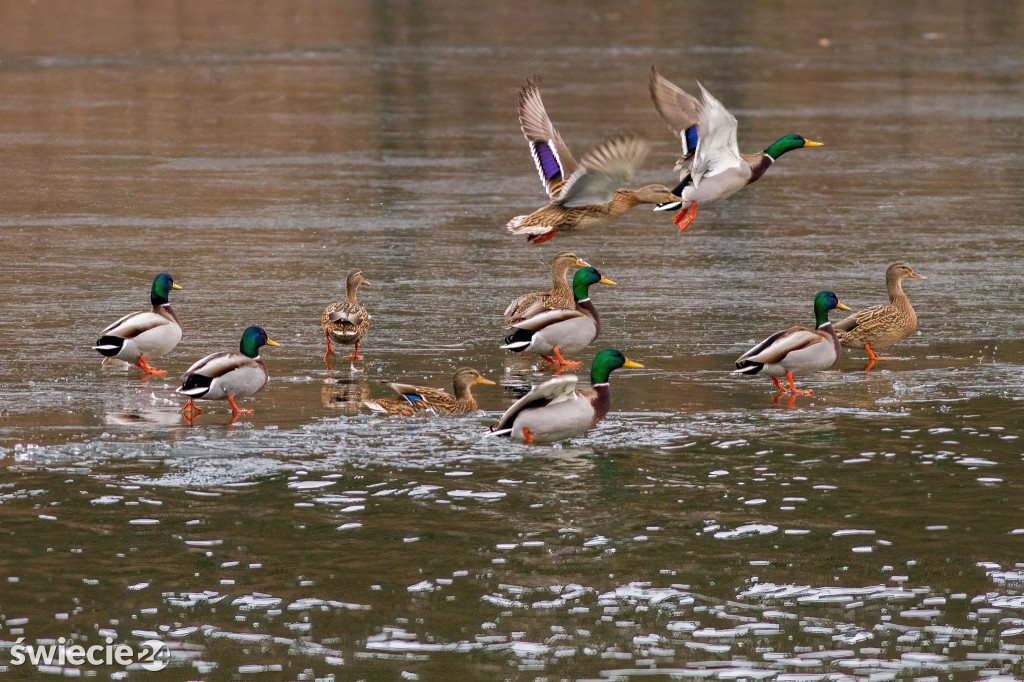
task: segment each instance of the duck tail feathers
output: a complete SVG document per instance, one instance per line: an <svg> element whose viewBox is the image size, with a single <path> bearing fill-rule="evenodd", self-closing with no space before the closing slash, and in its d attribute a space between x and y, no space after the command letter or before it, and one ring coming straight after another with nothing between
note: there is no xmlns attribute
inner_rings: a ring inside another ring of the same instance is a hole
<svg viewBox="0 0 1024 682"><path fill-rule="evenodd" d="M114 336L102 336L92 348L97 351L102 355L106 357L112 357L117 355L121 350L124 343L124 339Z"/></svg>
<svg viewBox="0 0 1024 682"><path fill-rule="evenodd" d="M485 438L494 437L508 437L511 435L513 428L506 428L504 429L494 430L484 435Z"/></svg>
<svg viewBox="0 0 1024 682"><path fill-rule="evenodd" d="M515 329L515 331L504 339L505 343L501 348L515 352L524 352L530 345L535 332L531 330Z"/></svg>
<svg viewBox="0 0 1024 682"><path fill-rule="evenodd" d="M745 374L749 374L751 375L759 373L763 368L765 364L746 360L748 361L736 362L737 369L732 372L734 373Z"/></svg>

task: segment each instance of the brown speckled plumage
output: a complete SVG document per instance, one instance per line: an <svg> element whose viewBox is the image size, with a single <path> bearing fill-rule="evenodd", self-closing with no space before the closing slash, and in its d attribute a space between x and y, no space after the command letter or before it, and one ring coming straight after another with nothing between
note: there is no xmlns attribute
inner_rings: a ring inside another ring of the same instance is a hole
<svg viewBox="0 0 1024 682"><path fill-rule="evenodd" d="M365 308L357 300L357 289L362 284L370 284L363 279L363 273L359 270L353 270L348 275L346 281L346 301L333 303L326 308L322 316L321 323L323 330L332 343L343 345L358 345L367 334L370 324L370 319Z"/></svg>
<svg viewBox="0 0 1024 682"><path fill-rule="evenodd" d="M397 383L390 383L390 387L403 397L368 400L362 403L373 411L396 415L411 416L419 412L435 412L451 414L472 412L477 410L478 406L471 389L472 385L479 384L491 385L495 383L485 379L474 369L466 367L459 369L453 377L454 396L442 389Z"/></svg>
<svg viewBox="0 0 1024 682"><path fill-rule="evenodd" d="M552 262L552 290L545 292L534 292L520 296L511 302L504 312L506 328L531 316L547 310L560 309L575 309L575 303L572 290L566 279L568 270L573 267L584 267L588 265L571 252L564 252L557 255Z"/></svg>
<svg viewBox="0 0 1024 682"><path fill-rule="evenodd" d="M889 304L873 306L855 313L835 323L834 327L843 346L860 348L869 345L876 350L889 347L908 337L916 330L917 322L916 314L902 287L903 280L907 278L926 279L918 274L905 262L895 262L886 269L886 280L889 299Z"/></svg>

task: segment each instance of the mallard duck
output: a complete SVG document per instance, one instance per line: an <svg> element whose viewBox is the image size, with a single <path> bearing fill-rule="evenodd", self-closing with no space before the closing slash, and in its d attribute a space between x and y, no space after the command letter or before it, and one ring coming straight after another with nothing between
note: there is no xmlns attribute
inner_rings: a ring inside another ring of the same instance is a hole
<svg viewBox="0 0 1024 682"><path fill-rule="evenodd" d="M154 369L146 360L162 357L176 347L182 336L181 326L167 298L171 289L181 290L180 286L174 283L169 274L159 273L152 282L151 292L152 311L132 313L121 318L103 330L102 335L93 348L106 358L115 358L133 364L147 374L160 376L167 375L166 371Z"/></svg>
<svg viewBox="0 0 1024 682"><path fill-rule="evenodd" d="M560 309L575 309L575 303L572 290L566 280L567 273L570 267L582 268L590 265L571 252L564 252L557 255L551 263L552 287L551 292L535 292L522 295L511 302L504 312L506 327L510 327L514 324L547 310Z"/></svg>
<svg viewBox="0 0 1024 682"><path fill-rule="evenodd" d="M510 436L528 442L556 442L584 434L598 423L608 413L611 402L611 395L608 381L610 373L619 368L643 368L641 364L628 360L619 350L608 349L598 352L592 363L590 377L591 389L584 391L575 390L579 378L574 375L555 377L537 386L507 410L489 436Z"/></svg>
<svg viewBox="0 0 1024 682"><path fill-rule="evenodd" d="M341 345L355 345L354 352L343 359L356 360L363 358L359 354L359 344L366 334L370 325L370 319L365 308L357 300L357 290L360 285L370 286L370 282L366 281L361 270L353 270L347 274L346 285L346 301L330 304L324 311L321 321L327 344L325 360L334 355L332 341Z"/></svg>
<svg viewBox="0 0 1024 682"><path fill-rule="evenodd" d="M479 408L470 388L476 384L493 385L496 383L485 378L476 370L465 366L456 372L453 378L454 396L441 389L397 383L387 384L402 397L396 398L386 398L362 401L364 405L374 412L410 416L418 412L430 411L450 414L472 412Z"/></svg>
<svg viewBox="0 0 1024 682"><path fill-rule="evenodd" d="M837 335L842 345L850 348L863 346L869 357L868 370L876 360L895 359L888 356L880 356L871 348L880 349L889 347L910 336L916 329L917 323L916 314L902 287L903 280L907 278L926 280L927 278L916 273L911 266L904 262L896 262L889 265L886 272L886 283L889 299L889 304L878 305L859 311L835 323Z"/></svg>
<svg viewBox="0 0 1024 682"><path fill-rule="evenodd" d="M780 392L798 395L814 395L812 390L798 390L793 381L793 373L805 373L827 369L837 361L841 352L841 347L832 323L828 320L828 312L835 308L850 310L830 291L821 291L814 298L816 325L814 329L797 326L775 333L743 354L737 361L734 373L756 374L764 370L771 376L772 383ZM788 388L781 385L777 378L784 375L789 383Z"/></svg>
<svg viewBox="0 0 1024 682"><path fill-rule="evenodd" d="M681 182L671 191L683 199L660 204L654 210L671 210L682 208L673 221L681 233L694 219L698 202L705 204L726 198L759 179L782 154L796 149L823 145L795 134L784 135L760 153L746 154L739 152L736 138L737 122L734 116L698 82L702 97L702 102L679 88L659 74L652 65L649 87L654 104L666 125L681 141L683 153L675 167L680 173Z"/></svg>
<svg viewBox="0 0 1024 682"><path fill-rule="evenodd" d="M530 214L517 216L506 224L508 231L516 235L527 235L528 241L537 244L550 240L559 232L582 229L606 223L622 215L638 204L667 202L679 199L662 185L649 185L636 190L622 189L649 153L649 145L644 139L631 135L621 135L607 139L590 151L577 163L547 115L537 86L530 81L521 91L519 105L521 127L530 147L531 154L551 202Z"/></svg>
<svg viewBox="0 0 1024 682"><path fill-rule="evenodd" d="M278 346L260 326L250 326L243 332L238 352L222 352L208 355L191 366L186 372L183 383L175 392L189 397L183 411L187 414L199 414L203 411L195 405L194 399L213 400L227 399L234 414L250 413L254 410L243 410L236 405L234 398L249 397L261 390L269 382L269 373L258 351L263 345Z"/></svg>
<svg viewBox="0 0 1024 682"><path fill-rule="evenodd" d="M601 321L599 313L589 298L589 289L592 284L600 283L614 286L615 282L602 277L596 269L588 266L577 271L573 279L573 293L576 305L572 310L550 310L538 314L512 326L513 333L508 336L501 348L517 352L528 351L539 354L550 363L558 364L560 368L578 367L580 363L566 360L561 353L575 353L586 347L601 335Z"/></svg>

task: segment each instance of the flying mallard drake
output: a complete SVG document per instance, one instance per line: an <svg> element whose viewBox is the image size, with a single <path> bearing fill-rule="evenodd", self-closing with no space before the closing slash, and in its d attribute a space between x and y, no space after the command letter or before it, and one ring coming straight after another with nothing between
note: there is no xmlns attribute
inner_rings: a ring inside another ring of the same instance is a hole
<svg viewBox="0 0 1024 682"><path fill-rule="evenodd" d="M238 352L222 352L208 355L191 366L187 371L182 384L175 392L189 397L183 411L188 415L200 414L202 410L195 405L194 399L213 400L228 400L234 414L252 413L252 410L243 410L236 405L234 398L249 397L261 390L269 382L269 374L258 350L264 345L278 346L260 326L250 326L243 332Z"/></svg>
<svg viewBox="0 0 1024 682"><path fill-rule="evenodd" d="M537 386L511 406L503 415L492 431L491 436L508 436L528 442L555 442L582 435L599 422L608 413L611 403L611 395L608 381L610 373L619 368L643 368L641 364L628 360L619 350L607 349L599 352L593 360L590 376L591 389L584 391L576 391L578 376L568 375L553 378Z"/></svg>
<svg viewBox="0 0 1024 682"><path fill-rule="evenodd" d="M737 119L698 82L703 100L693 97L660 75L652 65L649 87L652 99L665 124L681 142L683 152L674 169L680 172L681 182L671 191L683 199L658 205L654 210L672 210L682 208L673 221L681 233L694 219L698 202L705 204L726 198L759 179L782 154L795 149L823 145L794 134L784 135L760 153L746 154L739 152L737 144Z"/></svg>
<svg viewBox="0 0 1024 682"><path fill-rule="evenodd" d="M162 376L168 372L153 368L147 361L147 356L151 359L162 357L176 347L182 336L181 326L168 300L169 290L182 288L175 284L169 274L159 273L153 281L151 291L152 311L132 313L121 318L103 330L101 337L93 347L103 356L122 360L133 364L147 374Z"/></svg>
<svg viewBox="0 0 1024 682"><path fill-rule="evenodd" d="M590 300L589 289L592 284L600 283L614 286L615 282L602 277L596 269L588 266L576 271L573 280L573 291L575 306L571 311L562 309L545 311L512 326L513 333L508 336L501 348L518 353L528 351L539 354L550 363L559 365L559 369L578 367L581 363L565 360L561 352L575 353L583 349L599 337L601 332L601 320L598 311Z"/></svg>
<svg viewBox="0 0 1024 682"><path fill-rule="evenodd" d="M370 326L370 319L365 308L357 300L357 290L360 285L371 286L365 279L361 270L352 270L346 277L346 301L329 304L323 313L321 323L327 343L325 361L335 354L332 342L342 345L355 345L353 353L343 358L353 360L363 359L359 354L359 344L365 336Z"/></svg>
<svg viewBox="0 0 1024 682"><path fill-rule="evenodd" d="M649 145L644 139L631 135L621 135L607 139L591 150L577 163L547 115L537 86L529 81L521 91L519 105L521 127L530 147L531 154L551 202L530 214L517 216L506 224L508 231L516 235L527 235L528 241L537 244L550 240L558 233L588 228L606 223L622 215L640 203L657 203L673 201L678 199L663 185L649 185L636 190L623 189L622 185L628 183L649 152Z"/></svg>
<svg viewBox="0 0 1024 682"><path fill-rule="evenodd" d="M589 266L572 252L564 252L556 255L551 264L552 288L550 292L535 292L522 295L511 302L504 312L506 328L547 310L560 309L575 309L575 304L572 289L567 283L566 278L569 268L574 267L580 268Z"/></svg>
<svg viewBox="0 0 1024 682"><path fill-rule="evenodd" d="M904 262L896 262L889 265L886 272L886 283L889 299L889 304L878 305L859 311L835 323L837 335L842 345L849 348L863 346L869 358L868 370L878 360L895 359L892 357L877 355L872 346L876 349L887 348L910 336L916 329L917 323L916 313L902 287L903 280L907 278L926 280L927 278L916 273L911 266Z"/></svg>
<svg viewBox="0 0 1024 682"><path fill-rule="evenodd" d="M781 392L799 395L814 395L812 390L798 390L793 381L793 374L810 372L828 369L838 360L841 352L840 343L832 324L828 319L828 312L835 308L850 310L830 291L821 291L815 296L814 307L816 322L815 330L797 326L775 333L743 354L736 362L734 373L755 374L765 371L771 376L772 383ZM778 380L778 376L785 376L789 384L788 388L782 386Z"/></svg>
<svg viewBox="0 0 1024 682"><path fill-rule="evenodd" d="M371 411L408 416L421 412L435 412L452 414L472 412L478 409L477 403L471 392L471 387L477 384L494 386L495 382L486 379L475 369L463 367L456 372L453 378L454 396L441 389L397 383L387 384L402 397L396 398L387 398L362 401Z"/></svg>

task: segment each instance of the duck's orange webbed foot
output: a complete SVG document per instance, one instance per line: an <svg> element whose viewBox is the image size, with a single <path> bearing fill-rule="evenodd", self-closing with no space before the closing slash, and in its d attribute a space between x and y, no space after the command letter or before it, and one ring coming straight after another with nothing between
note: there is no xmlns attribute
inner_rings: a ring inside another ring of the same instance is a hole
<svg viewBox="0 0 1024 682"><path fill-rule="evenodd" d="M360 355L358 351L359 346L359 342L356 342L355 347L353 353L345 356L344 355L344 359L349 360L361 360L365 357Z"/></svg>
<svg viewBox="0 0 1024 682"><path fill-rule="evenodd" d="M865 344L864 348L868 355L869 360L873 362L879 360L892 360L896 359L895 356L880 356L871 349L869 344Z"/></svg>
<svg viewBox="0 0 1024 682"><path fill-rule="evenodd" d="M238 407L234 401L233 396L229 396L228 401L232 408L233 416L237 416L239 414L253 414L255 410L249 409L243 409Z"/></svg>
<svg viewBox="0 0 1024 682"><path fill-rule="evenodd" d="M533 439L530 433L528 428L523 428L523 434L524 442L529 444L533 443Z"/></svg>
<svg viewBox="0 0 1024 682"><path fill-rule="evenodd" d="M559 348L555 347L553 350L560 371L564 369L573 369L581 367L581 362L577 361L572 361L564 359L560 352Z"/></svg>
<svg viewBox="0 0 1024 682"><path fill-rule="evenodd" d="M680 233L694 221L696 214L696 202L691 202L688 207L681 210L675 217L672 223L677 226Z"/></svg>
<svg viewBox="0 0 1024 682"><path fill-rule="evenodd" d="M789 389L785 388L778 380L778 379L772 375L771 380L776 389L782 394L788 393Z"/></svg>
<svg viewBox="0 0 1024 682"><path fill-rule="evenodd" d="M196 405L193 398L189 397L187 403L183 406L182 411L188 420L192 417L203 413L202 409Z"/></svg>
<svg viewBox="0 0 1024 682"><path fill-rule="evenodd" d="M809 389L804 390L798 389L795 386L791 372L787 372L786 376L789 384L789 391L795 395L800 395L813 396L813 390Z"/></svg>
<svg viewBox="0 0 1024 682"><path fill-rule="evenodd" d="M324 333L327 345L327 349L324 356L325 362L329 360L335 353L330 338L328 331L324 329Z"/></svg>
<svg viewBox="0 0 1024 682"><path fill-rule="evenodd" d="M528 236L528 242L534 244L534 245L543 243L548 241L554 238L557 234L557 230L550 230L552 231L543 234L537 235L532 235Z"/></svg>
<svg viewBox="0 0 1024 682"><path fill-rule="evenodd" d="M152 376L167 376L167 371L157 369L149 365L144 355L140 355L140 360L134 365L142 370L145 375Z"/></svg>

